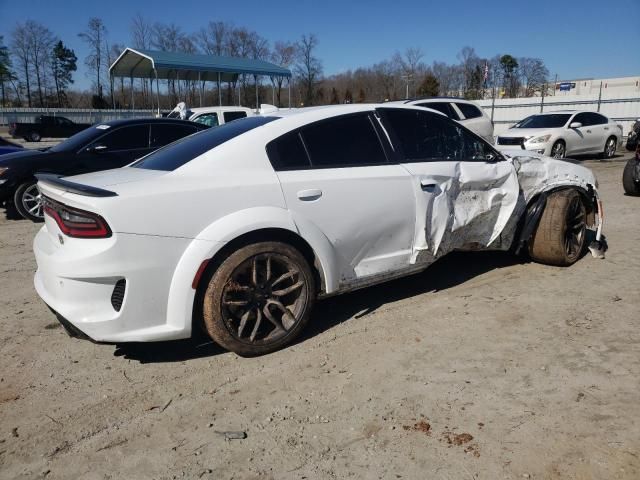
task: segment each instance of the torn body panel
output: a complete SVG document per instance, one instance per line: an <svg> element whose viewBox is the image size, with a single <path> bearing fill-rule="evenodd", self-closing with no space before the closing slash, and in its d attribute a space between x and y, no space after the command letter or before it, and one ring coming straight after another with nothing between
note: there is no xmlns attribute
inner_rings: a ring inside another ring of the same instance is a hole
<svg viewBox="0 0 640 480"><path fill-rule="evenodd" d="M597 180L589 169L566 161L556 160L520 150L504 152L508 160L493 163L479 162L440 162L406 165L412 173L420 178L420 191L416 190L417 204L417 223L412 262L427 265L453 250L508 250L513 246L517 235L520 243L526 243L534 231L545 205L546 193L563 188L576 188L582 193L589 208L591 221L588 226L596 231L596 241L601 241L602 221L602 209L596 191Z"/></svg>

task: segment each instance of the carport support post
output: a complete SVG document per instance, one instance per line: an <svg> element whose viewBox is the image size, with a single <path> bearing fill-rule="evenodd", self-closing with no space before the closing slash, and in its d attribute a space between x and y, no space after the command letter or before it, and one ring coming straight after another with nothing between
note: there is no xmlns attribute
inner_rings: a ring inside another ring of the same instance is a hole
<svg viewBox="0 0 640 480"><path fill-rule="evenodd" d="M257 79L258 78L256 74L254 77L255 82L256 98L256 111L259 110L259 91Z"/></svg>
<svg viewBox="0 0 640 480"><path fill-rule="evenodd" d="M135 109L135 105L134 86L133 77L131 74L130 78L131 98L131 110L133 110Z"/></svg>
<svg viewBox="0 0 640 480"><path fill-rule="evenodd" d="M291 77L288 77L288 103L290 109L291 107Z"/></svg>
<svg viewBox="0 0 640 480"><path fill-rule="evenodd" d="M160 107L159 88L159 84L157 71L158 70L154 69L156 84L156 90L157 110L157 117L160 117Z"/></svg>
<svg viewBox="0 0 640 480"><path fill-rule="evenodd" d="M220 85L220 80L221 76L219 71L217 75L218 77L218 83L217 81L218 88L219 106L221 106L222 101L222 97Z"/></svg>
<svg viewBox="0 0 640 480"><path fill-rule="evenodd" d="M198 77L199 95L199 106L202 107L202 89L201 78L201 74L202 73L198 72Z"/></svg>

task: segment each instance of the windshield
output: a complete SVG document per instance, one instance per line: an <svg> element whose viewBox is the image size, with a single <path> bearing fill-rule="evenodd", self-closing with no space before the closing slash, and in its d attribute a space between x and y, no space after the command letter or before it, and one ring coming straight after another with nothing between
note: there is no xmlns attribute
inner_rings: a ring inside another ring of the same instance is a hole
<svg viewBox="0 0 640 480"><path fill-rule="evenodd" d="M130 165L131 167L157 170L172 171L187 163L193 159L214 148L238 136L279 118L280 117L250 117L237 120L224 125L208 129L176 141L146 156Z"/></svg>
<svg viewBox="0 0 640 480"><path fill-rule="evenodd" d="M513 128L556 128L563 127L567 122L571 116L571 114L548 114L544 115L534 115L526 118L512 127Z"/></svg>
<svg viewBox="0 0 640 480"><path fill-rule="evenodd" d="M99 124L85 129L49 149L50 152L58 152L77 151L87 145L99 136L106 132L109 127L106 125L101 125Z"/></svg>

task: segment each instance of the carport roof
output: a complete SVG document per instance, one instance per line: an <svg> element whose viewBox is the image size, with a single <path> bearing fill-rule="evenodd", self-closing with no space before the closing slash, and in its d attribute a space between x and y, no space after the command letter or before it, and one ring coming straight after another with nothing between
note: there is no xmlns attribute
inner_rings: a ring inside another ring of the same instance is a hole
<svg viewBox="0 0 640 480"><path fill-rule="evenodd" d="M118 77L147 78L192 80L215 81L219 79L226 82L235 80L239 74L248 74L266 76L291 77L290 70L262 60L234 57L145 50L139 49L126 48L118 58L110 67L110 75Z"/></svg>

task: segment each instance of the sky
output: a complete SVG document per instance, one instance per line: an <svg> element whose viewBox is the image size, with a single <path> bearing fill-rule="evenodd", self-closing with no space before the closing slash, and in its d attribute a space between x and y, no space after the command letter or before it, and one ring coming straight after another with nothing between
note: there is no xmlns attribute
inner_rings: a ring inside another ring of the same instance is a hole
<svg viewBox="0 0 640 480"><path fill-rule="evenodd" d="M496 0L421 0L313 1L309 0L239 1L217 0L200 1L186 0L79 0L0 0L0 32L6 44L16 23L31 19L42 23L77 53L79 70L75 76L76 86L83 89L91 86L83 63L88 50L77 34L84 30L90 16L101 17L107 27L110 43L130 44L130 19L138 12L151 22L176 23L185 32L195 32L212 20L228 22L254 30L271 42L297 40L304 34L315 33L319 41L317 52L327 75L374 64L410 47L419 47L424 54L423 61L428 64L434 61L457 63L457 54L465 46L472 46L480 57L492 57L498 53L543 58L549 70L551 79L606 78L622 76L640 76L640 0L583 0L563 1L535 0L531 2Z"/></svg>

